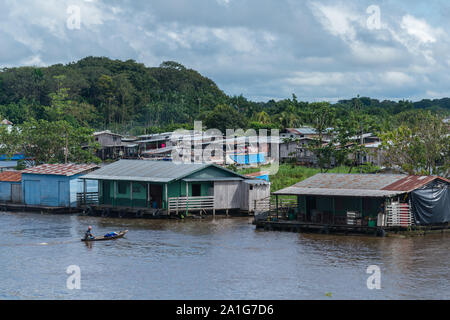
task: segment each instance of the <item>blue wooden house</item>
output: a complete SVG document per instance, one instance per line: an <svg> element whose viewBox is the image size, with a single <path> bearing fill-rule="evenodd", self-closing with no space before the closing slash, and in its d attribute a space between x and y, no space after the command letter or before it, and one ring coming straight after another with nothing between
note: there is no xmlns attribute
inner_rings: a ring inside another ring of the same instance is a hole
<svg viewBox="0 0 450 320"><path fill-rule="evenodd" d="M22 190L23 201L26 205L50 207L61 207L72 208L77 206L77 193L81 192L84 188L84 181L79 178L97 168L97 165L85 164L45 164L36 167L25 169L22 173ZM94 181L86 181L86 187L89 192L98 192L98 184Z"/></svg>
<svg viewBox="0 0 450 320"><path fill-rule="evenodd" d="M21 173L17 171L5 171L0 173L0 202L9 203L21 203L22 194L21 183Z"/></svg>

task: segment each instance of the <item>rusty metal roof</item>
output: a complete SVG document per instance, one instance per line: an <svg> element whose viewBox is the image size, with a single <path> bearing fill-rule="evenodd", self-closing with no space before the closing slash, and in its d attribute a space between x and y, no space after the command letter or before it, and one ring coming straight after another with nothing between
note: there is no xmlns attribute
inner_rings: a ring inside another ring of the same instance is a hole
<svg viewBox="0 0 450 320"><path fill-rule="evenodd" d="M22 176L21 172L17 171L5 171L1 173L0 174L0 182L21 182L21 178Z"/></svg>
<svg viewBox="0 0 450 320"><path fill-rule="evenodd" d="M402 192L391 190L383 190L383 188L393 183L406 177L406 175L386 174L316 174L316 175L285 189L275 192L276 195L324 195L347 196L370 197L382 197L393 196Z"/></svg>
<svg viewBox="0 0 450 320"><path fill-rule="evenodd" d="M344 196L367 197L387 197L410 192L423 186L436 179L440 179L450 183L450 181L444 178L436 176L410 176L398 174L316 174L316 175L285 189L280 190L274 193L276 195L305 195L328 196Z"/></svg>
<svg viewBox="0 0 450 320"><path fill-rule="evenodd" d="M94 164L44 164L42 165L26 169L21 172L24 174L35 174L50 175L54 175L71 176L87 172L93 169L99 168L99 166Z"/></svg>
<svg viewBox="0 0 450 320"><path fill-rule="evenodd" d="M420 188L437 179L439 179L450 183L450 181L442 177L436 176L408 176L391 184L383 188L383 190L399 191L410 192L419 188Z"/></svg>

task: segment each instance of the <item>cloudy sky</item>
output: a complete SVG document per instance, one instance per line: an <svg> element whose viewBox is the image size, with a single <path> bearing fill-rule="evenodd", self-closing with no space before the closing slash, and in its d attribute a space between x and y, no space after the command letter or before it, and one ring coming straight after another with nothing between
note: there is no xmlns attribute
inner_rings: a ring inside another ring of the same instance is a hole
<svg viewBox="0 0 450 320"><path fill-rule="evenodd" d="M242 94L251 99L261 101L290 97L293 92L302 100L334 100L352 97L357 94L383 99L406 99L438 98L450 96L450 2L445 0L419 1L412 0L370 1L218 0L49 0L43 1L21 0L0 0L0 67L32 65L41 66L75 61L87 56L105 56L121 60L133 59L154 67L166 60L174 60L198 71L212 79L228 94Z"/></svg>

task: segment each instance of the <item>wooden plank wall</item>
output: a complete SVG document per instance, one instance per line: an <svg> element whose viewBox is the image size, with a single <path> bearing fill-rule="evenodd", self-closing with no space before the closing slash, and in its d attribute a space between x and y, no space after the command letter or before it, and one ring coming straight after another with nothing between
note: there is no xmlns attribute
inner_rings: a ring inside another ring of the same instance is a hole
<svg viewBox="0 0 450 320"><path fill-rule="evenodd" d="M240 209L241 205L241 199L242 195L241 188L241 181L215 181L214 184L214 200L215 208L219 210L228 209Z"/></svg>

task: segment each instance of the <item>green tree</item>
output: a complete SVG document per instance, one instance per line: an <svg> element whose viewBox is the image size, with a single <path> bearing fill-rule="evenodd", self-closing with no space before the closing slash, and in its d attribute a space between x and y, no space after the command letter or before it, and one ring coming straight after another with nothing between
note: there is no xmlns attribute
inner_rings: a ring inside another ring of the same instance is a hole
<svg viewBox="0 0 450 320"><path fill-rule="evenodd" d="M26 122L20 126L20 131L22 148L27 156L34 157L38 164L45 163L65 163L69 162L76 163L89 163L94 162L98 163L100 160L94 154L95 149L99 147L95 142L92 134L93 130L87 128L71 126L67 121L62 120L50 122L45 120L32 120Z"/></svg>
<svg viewBox="0 0 450 320"><path fill-rule="evenodd" d="M245 118L241 116L241 115L237 110L232 107L228 105L218 105L211 111L207 113L204 119L204 125L209 129L215 128L221 130L221 132L225 134L227 129L236 129L240 128L245 129L247 126L247 122Z"/></svg>
<svg viewBox="0 0 450 320"><path fill-rule="evenodd" d="M410 124L402 124L400 127L382 134L383 146L386 164L392 167L398 167L410 174L440 174L448 176L449 165L450 134L449 127L439 118L429 112L417 112L416 119L410 119Z"/></svg>
<svg viewBox="0 0 450 320"><path fill-rule="evenodd" d="M318 163L317 163L321 171L326 171L330 168L335 152L336 147L331 139L325 139L326 136L331 134L332 130L331 129L335 122L335 109L331 107L328 102L322 102L318 103L313 103L310 105L312 109L310 116L311 123L316 132L316 136L313 141L307 148L316 156Z"/></svg>

